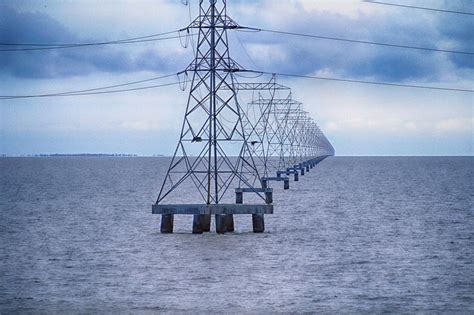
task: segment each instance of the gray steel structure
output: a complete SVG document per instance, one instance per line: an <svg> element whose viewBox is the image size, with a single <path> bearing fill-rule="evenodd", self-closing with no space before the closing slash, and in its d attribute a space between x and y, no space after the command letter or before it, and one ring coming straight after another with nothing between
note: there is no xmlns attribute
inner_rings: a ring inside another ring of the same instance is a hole
<svg viewBox="0 0 474 315"><path fill-rule="evenodd" d="M247 135L252 146L252 152L259 163L257 165L264 181L275 180L286 180L281 174L293 173L298 169L302 169L300 175L304 175L303 165L309 171L312 161L319 160L323 157L334 155L334 149L317 125L303 109L303 103L293 100L291 92L284 98L275 98L273 93L271 98L263 98L260 93L258 98L248 104L245 127ZM274 172L277 177L270 177ZM258 108L256 116L254 108ZM265 183L263 187L269 187ZM271 82L275 80L273 77Z"/></svg>
<svg viewBox="0 0 474 315"><path fill-rule="evenodd" d="M211 215L215 215L216 233L234 232L234 214L252 214L253 232L264 232L264 215L273 213L273 190L268 186L271 180L284 181L284 189L289 189L289 175L293 173L295 182L307 171L326 157L334 154L334 149L304 109L302 103L293 100L290 88L277 83L274 75L269 82L237 82L235 73L247 71L230 57L227 30L241 27L226 14L226 0L199 0L199 16L181 31L197 30L198 36L194 59L185 70L177 74L185 77L183 82L191 82L187 104L179 140L155 203L152 207L152 213L161 214L161 233L173 233L174 214L194 214L193 233L210 232ZM246 102L238 101L244 92L258 93L257 98ZM251 193L254 199L249 203L244 203L244 193ZM200 203L194 199L200 194ZM283 98L279 92L286 93ZM235 195L235 203L231 202Z"/></svg>
<svg viewBox="0 0 474 315"><path fill-rule="evenodd" d="M184 72L192 74L191 84L186 111L179 141L152 212L162 214L162 233L170 229L163 228L163 221L170 220L165 217L174 208L177 215L184 206L180 204L166 204L166 198L171 199L171 194L176 193L181 201L185 192L177 190L178 186L184 186L191 183L201 196L203 202L209 213L194 212L196 216L204 216L215 213L217 222L227 222L222 226L217 227L217 232L233 231L233 213L225 214L217 213L214 209L221 209L218 205L226 201L226 193L231 187L246 188L245 192L254 192L261 198L262 204L254 205L239 205L235 213L244 213L247 207L249 215L257 207L261 213L272 213L273 207L261 186L260 176L254 162L244 131L241 116L241 109L237 101L236 94L234 73L244 69L229 56L227 29L236 29L240 26L227 16L226 1L211 0L207 6L200 0L199 16L186 29L197 29L198 35L197 46L194 59ZM192 228L196 232L207 231L210 218L198 217L194 219L200 227ZM191 213L197 208L194 201L184 213Z"/></svg>

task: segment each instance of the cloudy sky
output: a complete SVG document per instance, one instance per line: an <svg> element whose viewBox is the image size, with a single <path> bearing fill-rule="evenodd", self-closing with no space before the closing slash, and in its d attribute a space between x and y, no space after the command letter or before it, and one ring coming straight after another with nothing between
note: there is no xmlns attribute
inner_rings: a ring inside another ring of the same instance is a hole
<svg viewBox="0 0 474 315"><path fill-rule="evenodd" d="M335 147L337 155L473 155L473 137L474 93L415 89L293 78L278 77L279 82L292 87L294 98L302 102ZM146 154L171 154L178 137L187 95L175 86L124 93L86 96L0 100L0 154L14 155L44 153L112 152ZM369 45L257 32L229 32L231 55L241 64L249 69L340 78L467 89L474 90L474 56ZM270 29L370 41L474 52L474 15L462 15L373 4L358 1L276 0L247 1L228 0L228 14L241 25ZM190 6L184 6L180 0L60 0L2 0L0 4L0 43L76 43L105 41L142 36L176 30L189 24L189 15L196 15L198 1L191 0ZM0 95L42 94L84 89L135 81L177 72L185 68L192 58L192 49L182 47L178 39L142 43L32 51L0 51ZM389 0L395 3L469 12L474 12L472 0ZM152 82L158 84L177 81L175 77Z"/></svg>

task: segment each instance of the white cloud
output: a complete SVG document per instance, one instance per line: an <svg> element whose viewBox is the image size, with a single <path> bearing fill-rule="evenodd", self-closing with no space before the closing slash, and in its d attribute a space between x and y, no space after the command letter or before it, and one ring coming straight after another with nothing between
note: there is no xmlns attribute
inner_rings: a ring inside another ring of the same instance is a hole
<svg viewBox="0 0 474 315"><path fill-rule="evenodd" d="M353 18L359 17L361 14L368 15L383 12L383 8L381 7L362 2L359 0L297 0L303 7L307 11L319 11L326 12L343 15Z"/></svg>
<svg viewBox="0 0 474 315"><path fill-rule="evenodd" d="M474 124L474 120L472 117L471 119L467 118L451 118L453 119L448 119L442 120L437 123L436 122L435 128L440 131L447 132L461 132L470 131L472 134Z"/></svg>
<svg viewBox="0 0 474 315"><path fill-rule="evenodd" d="M266 64L271 64L277 62L281 62L286 60L287 56L284 49L282 49L281 45L277 44L256 44L252 43L246 45L248 51L251 56L258 62Z"/></svg>

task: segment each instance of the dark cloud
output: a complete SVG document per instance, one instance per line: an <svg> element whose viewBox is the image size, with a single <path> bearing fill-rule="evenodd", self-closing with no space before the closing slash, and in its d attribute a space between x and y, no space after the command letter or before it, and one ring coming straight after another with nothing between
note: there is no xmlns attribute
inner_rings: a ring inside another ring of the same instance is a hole
<svg viewBox="0 0 474 315"><path fill-rule="evenodd" d="M247 43L275 45L288 57L282 62L272 62L271 58L262 61L266 69L307 74L322 70L328 70L334 73L355 78L370 77L386 81L396 82L417 79L436 82L448 74L462 76L474 68L474 59L472 55L466 55L351 43L267 33L262 32L251 34L239 34ZM308 12L301 9L297 19L293 19L284 27L286 31L386 43L390 43L411 46L469 51L474 51L474 18L450 14L430 13L423 14L416 10L405 9L388 11L389 13L372 15L368 16L361 13L358 17L350 17L335 13L315 11ZM281 30L282 28L277 25L278 21L270 19L258 22L260 27Z"/></svg>
<svg viewBox="0 0 474 315"><path fill-rule="evenodd" d="M369 77L392 82L415 80L435 81L446 76L447 70L451 76L471 74L474 69L474 58L470 55L451 54L323 40L264 33L240 33L236 33L244 44L267 45L273 47L275 58L271 54L264 57L254 56L260 69L272 71L305 74L326 70L341 76L355 78ZM246 25L266 27L296 32L417 46L446 48L474 52L474 40L473 36L474 22L470 17L446 14L422 14L417 10L394 10L389 13L366 16L362 14L354 18L335 13L315 11L310 12L300 9L298 17L281 23L277 20L261 19L251 16L232 16ZM189 53L160 53L156 50L139 45L133 45L94 47L60 50L1 53L0 64L1 71L17 77L37 78L62 77L85 75L96 71L119 73L147 70L152 71L176 71L185 67L189 61ZM46 14L21 12L5 6L0 9L0 36L2 42L85 42L79 35L69 30ZM232 54L237 61L249 60L242 49L235 49L241 45L230 34ZM266 2L250 3L262 9ZM250 63L241 62L252 68L256 67ZM103 39L88 39L87 41L99 41ZM279 55L287 56L282 61Z"/></svg>
<svg viewBox="0 0 474 315"><path fill-rule="evenodd" d="M26 78L47 78L86 75L98 71L116 73L132 72L144 70L155 71L164 71L177 70L168 62L180 56L162 56L156 50L132 47L132 45L115 46L99 46L54 50L1 52L0 65L1 72L17 77ZM38 13L20 12L4 5L0 10L0 41L10 43L65 43L97 42L105 39L92 39L84 40L47 15Z"/></svg>
<svg viewBox="0 0 474 315"><path fill-rule="evenodd" d="M443 19L439 19L436 26L440 31L440 33L443 39L453 44L452 49L463 51L472 52L474 51L474 18L470 16L458 16L455 18ZM455 55L450 55L450 59L454 64L460 68L465 68L474 69L474 55L465 55L457 54Z"/></svg>

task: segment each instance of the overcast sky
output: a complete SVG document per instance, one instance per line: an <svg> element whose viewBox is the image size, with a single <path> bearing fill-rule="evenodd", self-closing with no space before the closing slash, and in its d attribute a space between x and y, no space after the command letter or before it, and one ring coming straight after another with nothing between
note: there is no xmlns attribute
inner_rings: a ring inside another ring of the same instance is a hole
<svg viewBox="0 0 474 315"><path fill-rule="evenodd" d="M426 90L278 77L279 82L292 87L294 98L302 102L336 149L336 155L473 155L474 93ZM171 154L177 142L187 95L176 86L108 95L0 100L0 154L72 153L87 152L153 154ZM229 31L231 55L246 68L269 71L352 79L470 89L474 89L474 56L468 55L403 49L273 34ZM241 25L345 38L474 52L474 16L378 5L358 1L278 0L256 1L228 0L228 14ZM56 50L0 52L0 95L35 94L84 89L139 80L180 71L192 60L192 48L183 48L177 39L153 42ZM81 1L3 0L0 4L0 42L45 43L106 41L176 30L189 24L189 10L195 16L198 2L191 0L190 8L180 1L150 0ZM397 3L470 12L474 12L473 1L389 0ZM153 84L176 81L174 77Z"/></svg>

